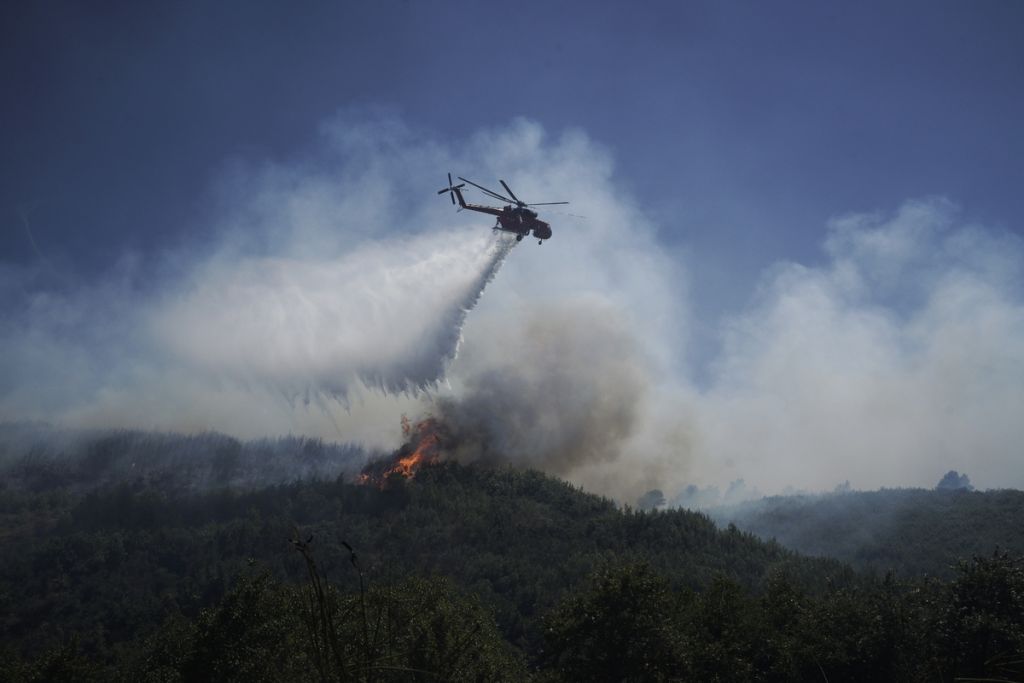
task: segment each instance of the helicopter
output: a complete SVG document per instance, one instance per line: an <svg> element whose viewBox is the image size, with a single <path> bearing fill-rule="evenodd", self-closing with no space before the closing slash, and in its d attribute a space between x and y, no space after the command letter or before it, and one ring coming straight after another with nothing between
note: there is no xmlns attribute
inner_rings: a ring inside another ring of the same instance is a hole
<svg viewBox="0 0 1024 683"><path fill-rule="evenodd" d="M518 199L504 180L498 180L509 196L504 196L462 177L457 177L462 183L454 186L450 172L448 178L448 187L439 190L437 194L449 193L453 204L457 202L461 209L466 209L496 216L496 223L493 229L514 233L518 242L531 233L541 243L552 236L552 230L548 223L538 219L538 214L527 207L547 205L566 204L570 202L550 202L529 204ZM467 203L460 189L467 184L474 186L493 198L508 203L503 208Z"/></svg>

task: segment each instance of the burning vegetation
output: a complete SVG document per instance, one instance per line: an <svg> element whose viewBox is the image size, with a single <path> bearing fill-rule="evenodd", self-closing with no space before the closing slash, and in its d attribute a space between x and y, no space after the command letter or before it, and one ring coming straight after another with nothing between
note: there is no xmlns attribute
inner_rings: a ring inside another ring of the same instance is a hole
<svg viewBox="0 0 1024 683"><path fill-rule="evenodd" d="M440 453L444 431L440 422L436 418L428 417L413 424L404 414L401 421L405 443L389 457L367 464L359 478L360 483L371 483L382 488L393 474L411 479L422 465L437 462L440 458Z"/></svg>

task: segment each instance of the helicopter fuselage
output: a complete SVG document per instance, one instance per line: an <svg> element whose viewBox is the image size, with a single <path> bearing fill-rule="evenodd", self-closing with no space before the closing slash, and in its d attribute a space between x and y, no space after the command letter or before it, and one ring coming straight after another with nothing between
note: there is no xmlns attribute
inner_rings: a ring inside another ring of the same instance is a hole
<svg viewBox="0 0 1024 683"><path fill-rule="evenodd" d="M553 202L529 203L523 201L515 195L507 183L503 179L498 180L508 195L496 192L460 176L461 184L455 185L449 171L448 176L448 186L439 190L438 194L448 194L453 204L458 204L461 208L491 215L496 217L495 229L515 234L518 242L531 233L541 243L552 236L552 230L549 224L538 219L538 214L528 207L570 203L565 201ZM460 189L467 184L472 185L488 196L506 203L502 208L498 207L467 203Z"/></svg>
<svg viewBox="0 0 1024 683"><path fill-rule="evenodd" d="M495 229L513 233L520 239L532 233L535 238L542 241L552 236L552 230L548 223L537 218L537 213L527 208L523 207L508 205L502 208L467 203L464 199L460 190L456 188L453 190L458 199L459 206L464 209L496 216Z"/></svg>
<svg viewBox="0 0 1024 683"><path fill-rule="evenodd" d="M538 219L537 213L525 208L506 206L498 216L496 229L514 233L520 238L531 233L539 240L549 239L553 234L549 224Z"/></svg>

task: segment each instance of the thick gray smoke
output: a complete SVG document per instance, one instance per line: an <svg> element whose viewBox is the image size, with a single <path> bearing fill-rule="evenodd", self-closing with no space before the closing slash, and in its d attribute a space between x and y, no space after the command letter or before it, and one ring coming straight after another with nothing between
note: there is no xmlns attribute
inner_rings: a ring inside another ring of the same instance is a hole
<svg viewBox="0 0 1024 683"><path fill-rule="evenodd" d="M669 478L671 468L686 467L688 446L676 423L655 418L672 404L659 404L657 366L621 309L588 297L550 302L539 301L519 316L488 321L488 343L468 345L453 374L454 391L431 400L428 410L445 424L449 438L447 454L464 462L498 463L538 469L570 479L592 490L621 497L645 489Z"/></svg>
<svg viewBox="0 0 1024 683"><path fill-rule="evenodd" d="M624 444L635 431L644 409L645 391L650 379L640 360L635 341L614 312L595 306L538 305L521 323L493 343L466 356L460 372L462 383L458 399L447 397L435 401L441 417L457 437L457 457L464 460L508 461L566 476L585 464L610 462L620 457Z"/></svg>

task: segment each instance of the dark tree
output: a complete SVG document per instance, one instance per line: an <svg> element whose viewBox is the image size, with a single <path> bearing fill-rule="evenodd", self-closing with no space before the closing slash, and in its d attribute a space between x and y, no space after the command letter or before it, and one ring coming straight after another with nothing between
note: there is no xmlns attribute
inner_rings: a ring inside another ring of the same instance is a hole
<svg viewBox="0 0 1024 683"><path fill-rule="evenodd" d="M545 618L545 644L544 661L565 680L656 681L677 678L684 669L684 645L676 620L676 598L663 578L655 574L645 565L635 564L622 567L602 570L593 575L584 588L568 596L555 611Z"/></svg>
<svg viewBox="0 0 1024 683"><path fill-rule="evenodd" d="M950 470L940 480L936 486L936 490L965 490L972 491L973 487L970 482L969 477L965 474L961 475L955 470Z"/></svg>
<svg viewBox="0 0 1024 683"><path fill-rule="evenodd" d="M645 511L651 511L663 506L667 503L662 491L657 489L653 489L640 496L636 503L638 509Z"/></svg>

